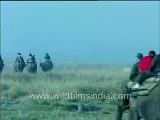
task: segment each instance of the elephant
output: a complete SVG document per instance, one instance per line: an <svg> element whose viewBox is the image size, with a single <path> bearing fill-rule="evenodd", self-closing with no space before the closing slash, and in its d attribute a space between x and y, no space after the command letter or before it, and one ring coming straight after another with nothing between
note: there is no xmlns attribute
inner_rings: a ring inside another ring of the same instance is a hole
<svg viewBox="0 0 160 120"><path fill-rule="evenodd" d="M3 70L4 65L3 61L0 61L0 74Z"/></svg>
<svg viewBox="0 0 160 120"><path fill-rule="evenodd" d="M160 120L160 77L158 82L158 84L149 94L149 95L133 97L130 98L130 103L129 116L130 120Z"/></svg>
<svg viewBox="0 0 160 120"><path fill-rule="evenodd" d="M14 71L17 72L23 72L25 66L25 62L23 61L16 61L13 66L14 66Z"/></svg>
<svg viewBox="0 0 160 120"><path fill-rule="evenodd" d="M53 65L52 61L45 61L47 62L42 62L41 61L40 66L43 72L51 71L53 69Z"/></svg>
<svg viewBox="0 0 160 120"><path fill-rule="evenodd" d="M124 100L123 101L119 101L117 108L116 120L120 120L124 119L123 116L124 111L129 111L129 120L160 120L160 78L154 78L153 76L152 80L154 80L156 79L157 86L153 89L152 90L148 95L143 95L133 96L129 97L129 101L126 101L130 104L129 105L126 109L123 104ZM127 93L126 93L126 89L128 89L127 91L129 90L127 86L126 88L127 82L128 81L124 81L122 84L123 95L124 94L129 94ZM149 82L149 79L148 80ZM132 92L131 93L132 95Z"/></svg>
<svg viewBox="0 0 160 120"><path fill-rule="evenodd" d="M35 62L28 62L26 66L26 70L30 73L37 73L37 63Z"/></svg>

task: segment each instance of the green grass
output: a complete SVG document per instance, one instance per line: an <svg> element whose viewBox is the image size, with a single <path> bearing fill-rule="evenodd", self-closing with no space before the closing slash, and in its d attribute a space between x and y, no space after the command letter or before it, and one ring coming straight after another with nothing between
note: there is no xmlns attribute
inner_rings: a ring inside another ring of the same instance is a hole
<svg viewBox="0 0 160 120"><path fill-rule="evenodd" d="M128 79L128 73L122 71L124 67L117 66L101 65L65 65L54 68L53 72L44 73L40 71L36 74L29 74L25 71L22 73L14 73L11 68L5 68L2 75L1 80L1 85L2 89L1 94L2 95L1 102L2 120L62 120L113 120L115 116L115 113L117 100L98 100L94 99L90 100L80 99L61 99L63 98L55 99L31 99L27 96L32 93L40 93L44 92L55 93L69 92L84 93L100 93L104 92L107 94L121 93L121 81ZM86 105L91 104L102 109L98 111L85 111L79 112L75 109L65 109L65 106L72 104L84 104Z"/></svg>

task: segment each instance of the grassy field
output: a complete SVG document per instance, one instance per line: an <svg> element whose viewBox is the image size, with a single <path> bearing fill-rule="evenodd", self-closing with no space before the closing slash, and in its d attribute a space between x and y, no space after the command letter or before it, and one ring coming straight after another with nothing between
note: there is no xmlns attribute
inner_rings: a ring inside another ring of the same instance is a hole
<svg viewBox="0 0 160 120"><path fill-rule="evenodd" d="M53 71L46 73L40 71L36 74L29 74L25 71L22 73L14 73L10 67L6 67L3 72L1 76L1 85L2 89L1 94L1 108L2 120L114 120L115 118L117 100L101 99L66 99L62 98L54 99L33 99L28 96L33 93L40 94L45 92L46 93L59 94L67 92L81 93L85 94L90 93L100 94L101 92L108 94L121 93L121 89L120 89L122 81L128 79L129 72L123 70L127 66L96 65L59 65L54 68ZM83 109L79 109L82 107L83 105Z"/></svg>

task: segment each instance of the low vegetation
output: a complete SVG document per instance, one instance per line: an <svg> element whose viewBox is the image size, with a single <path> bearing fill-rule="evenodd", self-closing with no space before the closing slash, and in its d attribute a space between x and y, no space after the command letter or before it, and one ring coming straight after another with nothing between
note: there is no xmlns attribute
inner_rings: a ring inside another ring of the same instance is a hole
<svg viewBox="0 0 160 120"><path fill-rule="evenodd" d="M1 106L2 120L62 120L114 120L117 100L101 99L68 99L60 98L56 99L40 98L36 98L36 99L29 97L32 94L38 94L47 93L58 94L70 92L82 94L99 94L103 93L108 94L115 94L121 93L121 81L128 79L128 71L123 71L125 68L125 66L96 65L61 65L56 67L50 72L44 73L40 71L36 74L30 74L25 71L22 73L14 73L10 67L6 67L3 72L1 76ZM83 107L81 110L81 105Z"/></svg>

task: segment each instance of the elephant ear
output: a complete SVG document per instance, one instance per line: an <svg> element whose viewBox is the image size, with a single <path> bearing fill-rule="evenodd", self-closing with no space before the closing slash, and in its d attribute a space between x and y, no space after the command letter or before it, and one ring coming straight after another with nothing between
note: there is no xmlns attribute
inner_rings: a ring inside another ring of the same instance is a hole
<svg viewBox="0 0 160 120"><path fill-rule="evenodd" d="M130 86L131 95L134 97L141 96L146 96L150 94L150 92L154 90L154 87L155 89L158 85L159 83L160 85L159 80L160 82L160 78L151 78L149 79L148 79L137 89L132 88L132 86Z"/></svg>

